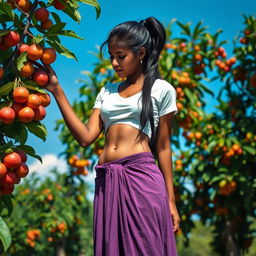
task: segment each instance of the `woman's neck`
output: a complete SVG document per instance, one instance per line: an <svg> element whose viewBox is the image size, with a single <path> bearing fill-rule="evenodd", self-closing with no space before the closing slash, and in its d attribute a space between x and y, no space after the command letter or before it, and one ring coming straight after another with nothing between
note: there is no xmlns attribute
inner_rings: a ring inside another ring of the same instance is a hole
<svg viewBox="0 0 256 256"><path fill-rule="evenodd" d="M141 74L137 74L133 76L127 77L126 81L125 81L127 85L127 86L134 85L134 86L137 85L142 85L144 80L144 76L145 78L144 74L140 73Z"/></svg>

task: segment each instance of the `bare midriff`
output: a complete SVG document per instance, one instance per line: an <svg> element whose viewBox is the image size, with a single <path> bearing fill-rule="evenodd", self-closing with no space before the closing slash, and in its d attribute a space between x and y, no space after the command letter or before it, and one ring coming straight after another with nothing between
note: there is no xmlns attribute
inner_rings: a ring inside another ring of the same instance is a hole
<svg viewBox="0 0 256 256"><path fill-rule="evenodd" d="M102 164L108 162L130 155L143 152L151 152L149 145L149 139L146 134L142 133L138 136L139 130L129 125L125 124L115 124L110 126L106 134L105 140L105 144L102 152L99 158L99 164Z"/></svg>

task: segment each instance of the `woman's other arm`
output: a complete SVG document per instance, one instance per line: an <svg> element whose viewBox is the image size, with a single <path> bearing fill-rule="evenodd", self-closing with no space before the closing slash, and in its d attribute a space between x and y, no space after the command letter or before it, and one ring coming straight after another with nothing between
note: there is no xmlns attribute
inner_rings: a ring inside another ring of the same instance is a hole
<svg viewBox="0 0 256 256"><path fill-rule="evenodd" d="M168 194L169 200L169 204L173 220L174 228L174 232L176 232L179 228L180 219L177 208L176 207L174 191L173 180L172 156L172 153L170 144L170 140L171 130L173 117L173 113L173 112L160 117L156 144L157 155L160 169L164 177Z"/></svg>

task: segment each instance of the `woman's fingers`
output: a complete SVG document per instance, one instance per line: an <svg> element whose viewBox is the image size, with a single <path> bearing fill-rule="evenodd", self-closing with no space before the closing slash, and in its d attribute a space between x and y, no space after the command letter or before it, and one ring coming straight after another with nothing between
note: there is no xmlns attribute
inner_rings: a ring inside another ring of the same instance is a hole
<svg viewBox="0 0 256 256"><path fill-rule="evenodd" d="M180 220L179 216L173 216L173 220L174 232L178 231L179 230Z"/></svg>

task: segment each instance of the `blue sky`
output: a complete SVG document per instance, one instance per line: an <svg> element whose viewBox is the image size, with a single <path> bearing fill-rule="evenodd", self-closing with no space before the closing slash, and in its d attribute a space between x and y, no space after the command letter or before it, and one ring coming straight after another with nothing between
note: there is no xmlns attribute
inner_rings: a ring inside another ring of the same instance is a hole
<svg viewBox="0 0 256 256"><path fill-rule="evenodd" d="M150 0L131 0L127 1L107 0L109 1L99 0L102 10L100 17L96 19L95 11L93 7L81 4L80 12L82 17L80 24L78 24L65 15L61 15L63 21L67 23L66 29L74 30L77 34L87 39L82 41L72 38L61 38L63 44L77 55L78 61L71 59L58 55L56 62L52 65L58 75L59 80L65 91L71 103L79 97L78 90L81 84L76 83L76 80L85 78L80 71L93 69L91 64L95 61L94 56L88 52L96 50L95 46L101 44L106 38L108 33L115 25L124 21L133 20L139 21L153 15L166 25L174 18L183 23L191 22L195 24L200 21L203 21L205 25L209 27L209 32L214 32L221 28L223 32L220 38L229 40L229 44L225 47L229 56L231 56L232 40L235 35L242 29L243 15L256 15L256 4L255 0L217 0L213 1L207 0L185 0L181 1L173 0L160 0L156 1ZM43 122L47 127L49 135L45 143L31 135L27 143L33 146L38 154L42 156L48 154L57 154L63 151L64 147L60 142L58 138L58 132L54 132L55 120L62 117L52 96L53 103L47 109L47 115ZM178 36L179 31L174 26L174 36ZM52 7L49 11L55 11ZM29 162L35 161L30 158ZM55 12L61 13L60 10Z"/></svg>

